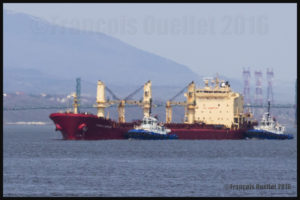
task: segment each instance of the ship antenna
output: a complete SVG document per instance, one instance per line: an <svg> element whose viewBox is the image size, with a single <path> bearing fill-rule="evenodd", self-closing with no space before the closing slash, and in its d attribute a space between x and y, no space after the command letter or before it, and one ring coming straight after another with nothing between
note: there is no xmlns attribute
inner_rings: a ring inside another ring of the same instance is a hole
<svg viewBox="0 0 300 200"><path fill-rule="evenodd" d="M270 100L268 100L268 118L270 115Z"/></svg>
<svg viewBox="0 0 300 200"><path fill-rule="evenodd" d="M149 115L151 115L152 111L152 98L150 98L150 102Z"/></svg>

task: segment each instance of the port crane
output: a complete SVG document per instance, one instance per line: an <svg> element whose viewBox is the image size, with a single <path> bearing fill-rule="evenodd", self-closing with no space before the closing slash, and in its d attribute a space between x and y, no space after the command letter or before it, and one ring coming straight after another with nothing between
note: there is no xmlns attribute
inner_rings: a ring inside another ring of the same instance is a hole
<svg viewBox="0 0 300 200"><path fill-rule="evenodd" d="M175 95L166 102L166 123L171 123L172 121L172 106L175 105L184 106L185 109L184 122L185 123L191 124L194 123L195 115L195 108L196 104L195 97L195 84L193 81L190 83ZM180 102L178 101L174 101L175 97L176 98L183 93L187 88L188 92L183 95L187 98L187 101Z"/></svg>

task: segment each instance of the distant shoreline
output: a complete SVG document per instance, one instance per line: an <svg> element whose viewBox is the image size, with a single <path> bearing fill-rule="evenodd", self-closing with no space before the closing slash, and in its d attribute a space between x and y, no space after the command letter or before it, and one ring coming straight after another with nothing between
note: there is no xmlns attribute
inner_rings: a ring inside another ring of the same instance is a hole
<svg viewBox="0 0 300 200"><path fill-rule="evenodd" d="M49 125L52 123L48 122L34 121L28 122L22 121L18 121L20 122L4 122L4 124L9 125Z"/></svg>

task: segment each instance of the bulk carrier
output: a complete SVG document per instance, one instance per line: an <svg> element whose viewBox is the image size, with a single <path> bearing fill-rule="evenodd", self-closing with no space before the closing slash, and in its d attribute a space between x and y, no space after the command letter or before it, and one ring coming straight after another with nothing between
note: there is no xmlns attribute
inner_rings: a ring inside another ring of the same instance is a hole
<svg viewBox="0 0 300 200"><path fill-rule="evenodd" d="M172 133L177 135L179 139L244 139L246 131L252 128L256 124L251 113L244 113L243 105L244 104L242 95L231 90L229 83L217 78L213 79L204 79L205 84L204 88L196 88L193 81L187 87L187 91L184 95L187 101L179 102L173 101L172 99L166 102L166 120L165 127L171 130ZM56 130L62 133L63 139L68 140L94 140L117 139L126 139L125 135L128 131L141 123L140 121L129 122L125 122L125 104L137 104L143 108L144 117L150 117L151 113L152 99L151 80L144 84L143 101L123 100L107 100L105 94L105 89L108 89L102 81L98 81L97 88L97 98L95 107L97 108L97 115L86 113L79 113L76 94L74 97L74 108L73 112L53 113L49 116L55 124ZM179 105L185 107L184 119L182 123L172 123L172 105ZM119 119L116 121L105 117L105 108L113 104L118 104Z"/></svg>

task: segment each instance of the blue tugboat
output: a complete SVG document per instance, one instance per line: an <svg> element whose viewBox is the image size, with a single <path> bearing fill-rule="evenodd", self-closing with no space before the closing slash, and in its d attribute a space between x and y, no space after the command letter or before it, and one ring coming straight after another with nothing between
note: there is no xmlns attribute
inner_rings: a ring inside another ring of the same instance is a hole
<svg viewBox="0 0 300 200"><path fill-rule="evenodd" d="M142 122L140 126L135 127L135 128L128 131L125 135L126 138L131 139L154 140L175 139L178 139L178 136L175 134L170 134L171 130L166 128L162 125L159 125L157 119L153 117L149 116L151 117L144 117Z"/></svg>
<svg viewBox="0 0 300 200"><path fill-rule="evenodd" d="M256 126L252 129L247 131L246 134L246 138L265 139L293 139L293 135L291 134L286 134L284 133L285 129L285 127L279 124L275 119L270 116L270 101L268 101L268 112L267 112L263 114L261 122L259 126Z"/></svg>

